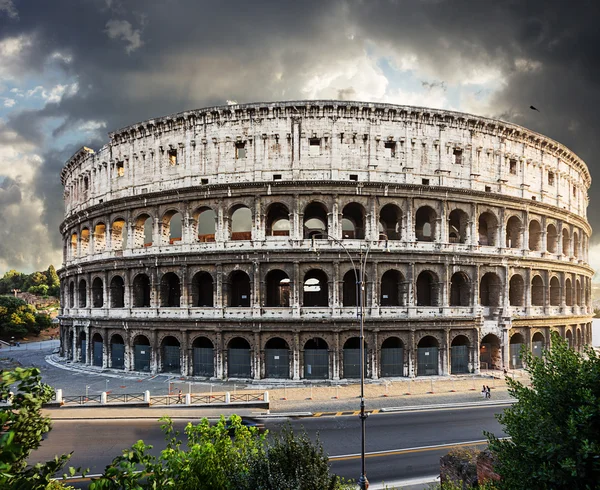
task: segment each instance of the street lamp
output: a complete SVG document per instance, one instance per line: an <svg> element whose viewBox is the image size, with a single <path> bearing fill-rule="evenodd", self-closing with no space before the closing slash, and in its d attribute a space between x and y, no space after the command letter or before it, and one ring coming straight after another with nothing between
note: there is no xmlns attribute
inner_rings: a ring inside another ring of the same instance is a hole
<svg viewBox="0 0 600 490"><path fill-rule="evenodd" d="M365 366L364 347L364 280L369 253L371 249L371 243L369 243L364 254L361 245L358 267L352 257L345 245L338 239L325 233L318 233L311 236L311 249L315 251L315 238L320 237L325 237L333 241L343 249L351 262L354 271L356 283L357 309L357 316L359 320L360 330L360 410L359 417L361 421L361 475L358 481L359 488L362 490L367 490L369 483L366 476L365 465L366 420L368 416L365 412L364 387L364 370ZM384 250L388 251L388 239L387 235L380 233L378 237L385 236L386 245Z"/></svg>

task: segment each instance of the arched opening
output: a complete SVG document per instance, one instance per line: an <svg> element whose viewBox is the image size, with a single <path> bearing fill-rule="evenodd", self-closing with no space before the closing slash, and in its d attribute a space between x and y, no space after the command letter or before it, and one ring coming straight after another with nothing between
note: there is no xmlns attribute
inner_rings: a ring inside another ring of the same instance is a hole
<svg viewBox="0 0 600 490"><path fill-rule="evenodd" d="M277 270L271 270L266 276L266 287L267 291L266 304L267 307L290 307L290 280L288 276L284 271L276 269Z"/></svg>
<svg viewBox="0 0 600 490"><path fill-rule="evenodd" d="M521 356L521 351L525 346L524 336L519 333L516 333L511 336L510 341L510 369L519 369L523 368Z"/></svg>
<svg viewBox="0 0 600 490"><path fill-rule="evenodd" d="M431 242L435 240L436 222L437 215L435 210L428 206L422 206L416 211L415 228L415 234L417 241L422 241Z"/></svg>
<svg viewBox="0 0 600 490"><path fill-rule="evenodd" d="M153 228L154 222L153 218L147 214L143 214L138 216L134 224L134 247L137 248L148 247L153 245Z"/></svg>
<svg viewBox="0 0 600 490"><path fill-rule="evenodd" d="M569 232L567 228L563 228L562 233L562 253L565 257L570 255L570 237Z"/></svg>
<svg viewBox="0 0 600 490"><path fill-rule="evenodd" d="M228 306L233 307L249 307L251 300L251 289L249 276L243 271L238 270L231 273L229 277L229 285Z"/></svg>
<svg viewBox="0 0 600 490"><path fill-rule="evenodd" d="M197 337L192 344L193 354L193 376L214 377L214 346L211 340L205 337Z"/></svg>
<svg viewBox="0 0 600 490"><path fill-rule="evenodd" d="M251 352L249 343L244 338L236 337L229 342L228 347L228 357L227 361L228 369L228 376L236 378L251 378Z"/></svg>
<svg viewBox="0 0 600 490"><path fill-rule="evenodd" d="M181 295L180 282L178 275L172 272L168 272L163 275L161 279L161 306L166 307L180 307L180 299Z"/></svg>
<svg viewBox="0 0 600 490"><path fill-rule="evenodd" d="M531 286L531 302L533 306L544 306L545 292L545 287L542 279L538 274L532 279Z"/></svg>
<svg viewBox="0 0 600 490"><path fill-rule="evenodd" d="M72 280L69 284L69 308L75 308L76 304L75 303L75 284Z"/></svg>
<svg viewBox="0 0 600 490"><path fill-rule="evenodd" d="M525 295L524 288L524 281L521 275L515 274L510 278L509 285L509 300L510 306L524 306L525 301L524 296Z"/></svg>
<svg viewBox="0 0 600 490"><path fill-rule="evenodd" d="M517 249L522 247L521 241L522 231L522 223L520 219L516 216L512 216L508 221L506 225L506 247L509 248L517 248Z"/></svg>
<svg viewBox="0 0 600 490"><path fill-rule="evenodd" d="M501 304L501 282L498 276L494 273L488 272L482 276L480 283L480 306L497 307Z"/></svg>
<svg viewBox="0 0 600 490"><path fill-rule="evenodd" d="M451 374L462 374L469 373L469 339L463 335L459 335L454 338L451 344Z"/></svg>
<svg viewBox="0 0 600 490"><path fill-rule="evenodd" d="M127 233L126 224L124 220L119 218L112 222L111 240L112 250L116 251L125 249L127 245Z"/></svg>
<svg viewBox="0 0 600 490"><path fill-rule="evenodd" d="M471 285L468 276L463 272L456 272L451 276L450 299L450 306L459 306L461 307L470 306Z"/></svg>
<svg viewBox="0 0 600 490"><path fill-rule="evenodd" d="M151 352L150 343L147 337L143 335L138 335L134 340L134 370L142 372L149 372L150 370Z"/></svg>
<svg viewBox="0 0 600 490"><path fill-rule="evenodd" d="M556 253L557 251L558 234L556 228L553 224L549 224L547 227L546 241L547 240L546 248L549 253Z"/></svg>
<svg viewBox="0 0 600 490"><path fill-rule="evenodd" d="M348 379L353 378L360 378L360 337L352 337L346 341L343 347L343 376ZM365 341L364 348L364 376L367 377L367 345Z"/></svg>
<svg viewBox="0 0 600 490"><path fill-rule="evenodd" d="M580 350L582 346L582 338L581 329L579 328L577 328L576 335L576 342L575 346L577 350Z"/></svg>
<svg viewBox="0 0 600 490"><path fill-rule="evenodd" d="M329 375L329 357L328 344L321 338L316 337L307 341L304 346L304 379L328 379Z"/></svg>
<svg viewBox="0 0 600 490"><path fill-rule="evenodd" d="M193 277L191 285L192 303L193 307L214 307L214 284L212 275L209 273L204 271L196 273Z"/></svg>
<svg viewBox="0 0 600 490"><path fill-rule="evenodd" d="M150 307L151 291L150 280L147 275L142 273L137 275L134 279L133 284L133 308Z"/></svg>
<svg viewBox="0 0 600 490"><path fill-rule="evenodd" d="M566 278L565 283L565 298L566 306L573 306L573 293L572 282L570 278Z"/></svg>
<svg viewBox="0 0 600 490"><path fill-rule="evenodd" d="M327 210L321 203L313 202L308 204L304 210L304 216L303 227L304 231L303 236L305 239L318 238L324 238L328 235L327 216Z"/></svg>
<svg viewBox="0 0 600 490"><path fill-rule="evenodd" d="M231 240L252 240L252 214L249 208L242 205L233 207L231 215Z"/></svg>
<svg viewBox="0 0 600 490"><path fill-rule="evenodd" d="M580 243L579 236L577 232L573 232L573 255L575 258L579 258L579 253Z"/></svg>
<svg viewBox="0 0 600 490"><path fill-rule="evenodd" d="M70 241L70 245L71 257L75 259L78 255L77 246L78 241L78 237L77 233L72 233Z"/></svg>
<svg viewBox="0 0 600 490"><path fill-rule="evenodd" d="M103 222L95 224L93 237L94 241L94 252L99 253L104 251L106 247L106 226Z"/></svg>
<svg viewBox="0 0 600 490"><path fill-rule="evenodd" d="M90 232L88 228L84 228L81 232L80 242L82 243L80 244L81 250L81 254L82 256L86 256L89 252Z"/></svg>
<svg viewBox="0 0 600 490"><path fill-rule="evenodd" d="M480 369L502 369L503 365L502 358L500 340L495 334L488 334L481 340L480 347Z"/></svg>
<svg viewBox="0 0 600 490"><path fill-rule="evenodd" d="M103 307L104 302L103 295L103 284L102 280L97 276L92 283L92 306L95 308L99 308Z"/></svg>
<svg viewBox="0 0 600 490"><path fill-rule="evenodd" d="M448 238L448 243L466 243L468 224L468 217L467 213L460 209L454 209L449 215Z"/></svg>
<svg viewBox="0 0 600 490"><path fill-rule="evenodd" d="M402 213L398 206L391 204L387 204L381 209L380 213L379 228L380 236L383 234L389 240L401 240Z"/></svg>
<svg viewBox="0 0 600 490"><path fill-rule="evenodd" d="M560 306L561 300L561 290L559 281L557 277L552 277L550 281L550 306Z"/></svg>
<svg viewBox="0 0 600 490"><path fill-rule="evenodd" d="M358 292L355 271L351 270L344 274L343 281L343 306L348 307L358 306L358 297L357 299Z"/></svg>
<svg viewBox="0 0 600 490"><path fill-rule="evenodd" d="M182 240L183 224L182 214L175 210L171 210L164 214L162 218L162 244L174 244Z"/></svg>
<svg viewBox="0 0 600 490"><path fill-rule="evenodd" d="M122 277L117 275L112 278L110 284L110 304L111 308L124 308L125 288L124 281Z"/></svg>
<svg viewBox="0 0 600 490"><path fill-rule="evenodd" d="M380 368L382 377L399 377L404 375L404 343L397 337L389 337L382 343L381 350L381 363Z"/></svg>
<svg viewBox="0 0 600 490"><path fill-rule="evenodd" d="M497 242L497 237L498 221L495 215L490 212L483 212L479 217L478 221L478 225L479 245L484 246L496 246Z"/></svg>
<svg viewBox="0 0 600 490"><path fill-rule="evenodd" d="M290 235L290 226L289 211L287 207L280 203L272 203L267 210L266 225L266 236L281 236L286 237Z"/></svg>
<svg viewBox="0 0 600 490"><path fill-rule="evenodd" d="M576 282L576 305L578 306L582 306L582 290L581 283L579 279L577 279Z"/></svg>
<svg viewBox="0 0 600 490"><path fill-rule="evenodd" d="M78 304L79 308L85 308L87 305L87 283L85 279L81 279L79 282L78 289Z"/></svg>
<svg viewBox="0 0 600 490"><path fill-rule="evenodd" d="M86 333L82 331L79 335L80 354L79 359L80 362L87 363L87 342Z"/></svg>
<svg viewBox="0 0 600 490"><path fill-rule="evenodd" d="M103 341L102 337L99 333L95 333L92 337L92 364L98 367L102 367L103 363Z"/></svg>
<svg viewBox="0 0 600 490"><path fill-rule="evenodd" d="M265 344L265 376L268 378L275 378L286 379L290 377L290 370L289 357L290 351L288 343L284 339L278 338L272 338Z"/></svg>
<svg viewBox="0 0 600 490"><path fill-rule="evenodd" d="M545 347L545 343L543 334L537 331L532 338L532 352L534 356L540 358L543 356L543 352Z"/></svg>
<svg viewBox="0 0 600 490"><path fill-rule="evenodd" d="M542 238L540 223L536 220L531 220L529 224L529 250L536 251L540 251L542 243L541 236Z"/></svg>
<svg viewBox="0 0 600 490"><path fill-rule="evenodd" d="M166 336L162 342L162 372L171 373L181 373L181 350L179 341L174 336Z"/></svg>
<svg viewBox="0 0 600 490"><path fill-rule="evenodd" d="M439 343L433 336L424 336L419 342L417 348L418 363L417 368L417 375L422 376L439 375Z"/></svg>
<svg viewBox="0 0 600 490"><path fill-rule="evenodd" d="M110 343L111 367L114 369L124 369L124 343L123 339L120 334L116 334L111 337Z"/></svg>
<svg viewBox="0 0 600 490"><path fill-rule="evenodd" d="M567 344L568 347L572 349L573 348L574 348L573 340L573 336L571 330L567 330L565 337Z"/></svg>
<svg viewBox="0 0 600 490"><path fill-rule="evenodd" d="M382 275L381 284L381 290L380 305L388 307L391 306L404 306L404 301L402 293L402 286L404 279L401 273L396 270L388 270Z"/></svg>
<svg viewBox="0 0 600 490"><path fill-rule="evenodd" d="M363 207L357 203L350 203L343 208L342 217L342 239L364 239L365 235L365 229L364 220L365 212Z"/></svg>
<svg viewBox="0 0 600 490"><path fill-rule="evenodd" d="M424 271L419 274L416 281L417 291L417 306L437 306L437 295L438 291L437 286L437 277L431 271Z"/></svg>
<svg viewBox="0 0 600 490"><path fill-rule="evenodd" d="M316 269L313 269L306 273L304 277L303 290L303 307L327 307L329 303L328 290L328 278L324 271Z"/></svg>
<svg viewBox="0 0 600 490"><path fill-rule="evenodd" d="M194 212L194 220L196 224L197 237L199 242L215 242L216 224L216 214L214 210L208 207L203 207Z"/></svg>

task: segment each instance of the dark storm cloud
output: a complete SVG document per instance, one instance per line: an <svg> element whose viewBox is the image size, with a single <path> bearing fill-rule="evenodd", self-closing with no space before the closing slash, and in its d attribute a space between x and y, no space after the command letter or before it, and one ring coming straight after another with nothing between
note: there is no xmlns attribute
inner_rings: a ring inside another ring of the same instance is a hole
<svg viewBox="0 0 600 490"><path fill-rule="evenodd" d="M63 76L78 81L78 93L39 109L12 115L6 125L39 148L43 161L34 180L35 192L44 199L43 223L55 229L62 214L62 190L57 176L66 158L77 148L71 140L68 148L47 150L50 138L69 135L87 121L104 121L107 132L148 118L232 100L240 102L301 98L308 76L341 60L358 59L370 45L376 55L400 58L406 53L417 55L420 68L432 74L424 83L447 87L462 81L479 66L496 67L506 84L494 96L488 116L503 116L554 138L568 146L586 160L594 177L598 172L594 157L600 149L600 139L595 136L600 124L596 107L600 94L600 65L596 49L600 40L596 24L599 12L598 2L552 0L476 1L467 0L379 1L230 1L54 0L50 2L12 1L11 16L0 13L0 39L24 35L32 38L32 48L24 51L13 69L23 76L34 77L48 67L49 59ZM343 86L332 92L345 99L354 98L356 87ZM48 120L62 121L52 137L46 133ZM76 142L97 148L103 142L83 140ZM590 215L592 225L600 229L600 215ZM591 198L597 201L600 185L591 191ZM53 245L59 248L60 236L53 234ZM529 110L530 104L540 109L541 113Z"/></svg>
<svg viewBox="0 0 600 490"><path fill-rule="evenodd" d="M4 207L7 206L20 203L22 198L20 189L16 181L10 178L4 177L0 176L1 181L0 184L0 206Z"/></svg>

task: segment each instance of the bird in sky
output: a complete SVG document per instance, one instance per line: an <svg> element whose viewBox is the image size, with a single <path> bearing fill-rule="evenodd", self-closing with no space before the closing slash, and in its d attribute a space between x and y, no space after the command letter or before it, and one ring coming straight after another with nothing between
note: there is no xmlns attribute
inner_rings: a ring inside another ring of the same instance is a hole
<svg viewBox="0 0 600 490"><path fill-rule="evenodd" d="M540 112L539 109L538 109L532 105L530 105L530 109L535 111Z"/></svg>

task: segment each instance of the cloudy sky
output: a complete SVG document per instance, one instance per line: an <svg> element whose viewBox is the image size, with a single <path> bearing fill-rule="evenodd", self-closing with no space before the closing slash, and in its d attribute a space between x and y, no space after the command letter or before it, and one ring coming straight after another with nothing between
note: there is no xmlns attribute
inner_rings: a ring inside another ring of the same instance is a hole
<svg viewBox="0 0 600 490"><path fill-rule="evenodd" d="M600 30L597 26L600 4L597 0L321 0L317 1L287 0L0 0L0 274L11 268L30 271L61 264L61 240L58 230L63 211L59 170L80 145L98 148L107 141L107 132L145 119L234 100L238 102L328 98L385 102L450 109L505 119L541 132L567 145L587 162L595 182L590 192L589 221L600 231L600 215L593 211L600 201L600 175L595 158L600 152ZM600 232L592 240L591 260L600 269ZM529 110L533 104L540 112Z"/></svg>

